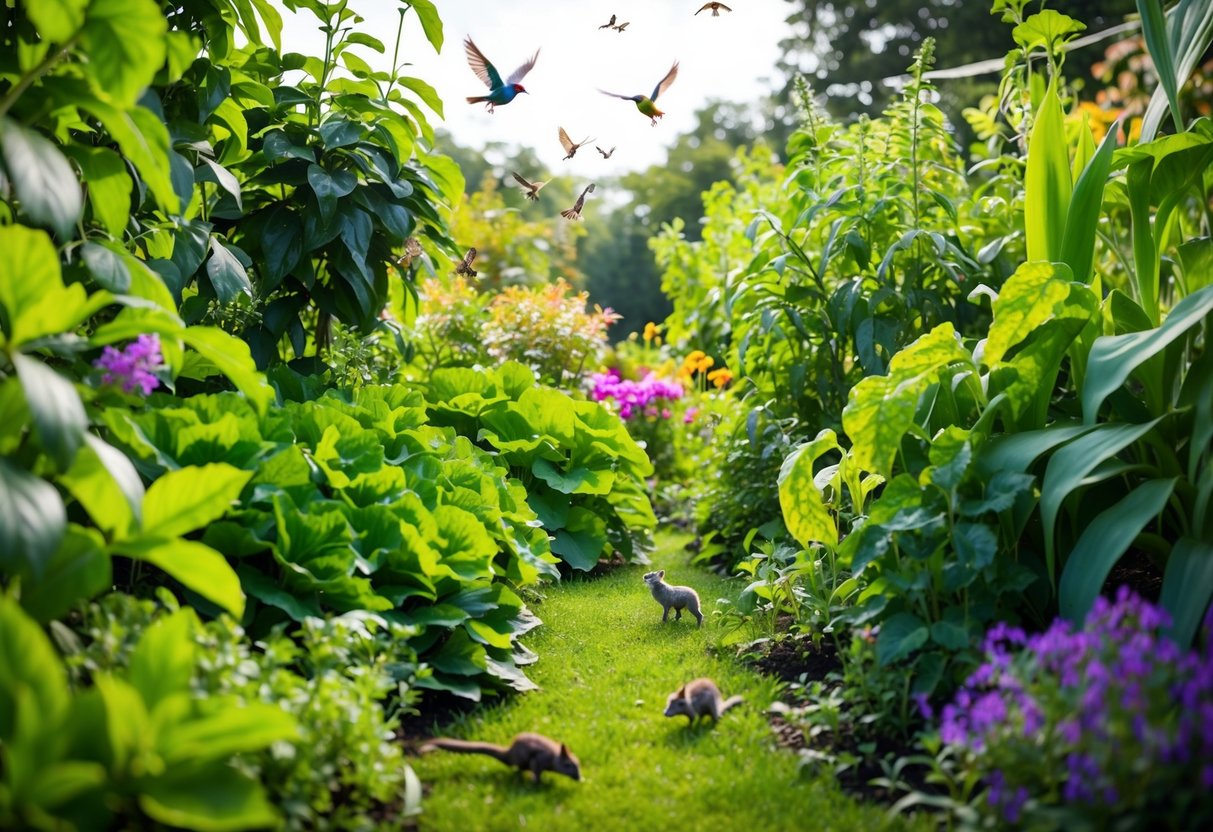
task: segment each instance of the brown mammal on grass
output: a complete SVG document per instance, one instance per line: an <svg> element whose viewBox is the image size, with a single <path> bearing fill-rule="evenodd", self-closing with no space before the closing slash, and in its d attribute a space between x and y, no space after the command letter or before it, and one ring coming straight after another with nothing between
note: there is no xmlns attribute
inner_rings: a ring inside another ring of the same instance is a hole
<svg viewBox="0 0 1213 832"><path fill-rule="evenodd" d="M665 570L647 573L642 577L650 589L653 596L663 607L663 622L667 622L669 610L674 607L676 614L676 621L680 619L684 608L697 618L699 628L703 622L703 616L700 610L700 600L696 591L688 586L673 586L664 581Z"/></svg>
<svg viewBox="0 0 1213 832"><path fill-rule="evenodd" d="M460 753L484 754L493 757L507 765L517 767L520 775L527 771L531 772L536 783L540 782L542 772L549 771L567 776L575 780L580 780L580 768L578 760L565 745L540 734L532 733L518 733L508 747L485 742L477 742L440 738L427 741L418 750L424 753L436 749L440 749Z"/></svg>
<svg viewBox="0 0 1213 832"><path fill-rule="evenodd" d="M664 715L670 717L683 715L687 716L690 724L705 716L710 717L714 723L726 712L743 701L741 696L734 696L722 700L722 695L714 682L707 678L698 678L684 685L668 697Z"/></svg>

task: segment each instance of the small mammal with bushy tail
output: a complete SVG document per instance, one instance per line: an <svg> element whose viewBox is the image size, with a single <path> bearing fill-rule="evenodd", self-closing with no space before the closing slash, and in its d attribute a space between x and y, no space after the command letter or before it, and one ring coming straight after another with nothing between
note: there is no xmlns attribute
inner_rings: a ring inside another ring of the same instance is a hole
<svg viewBox="0 0 1213 832"><path fill-rule="evenodd" d="M675 609L676 613L675 619L680 620L684 608L697 618L699 628L703 625L703 616L700 610L700 600L696 591L688 586L674 586L664 582L665 570L645 573L643 579L649 587L653 597L663 606L663 615L662 622L668 621L668 615L671 608Z"/></svg>
<svg viewBox="0 0 1213 832"><path fill-rule="evenodd" d="M710 717L714 725L723 714L743 701L742 697L736 695L724 700L715 682L706 677L696 679L684 685L668 697L664 715L670 717L684 715L688 717L688 725L692 724L702 717Z"/></svg>
<svg viewBox="0 0 1213 832"><path fill-rule="evenodd" d="M540 782L542 772L549 771L580 781L579 761L564 744L537 733L518 733L508 747L485 742L476 742L442 738L430 740L420 746L418 750L423 753L437 749L461 753L486 754L510 766L517 767L520 775L527 771L532 772L535 784Z"/></svg>

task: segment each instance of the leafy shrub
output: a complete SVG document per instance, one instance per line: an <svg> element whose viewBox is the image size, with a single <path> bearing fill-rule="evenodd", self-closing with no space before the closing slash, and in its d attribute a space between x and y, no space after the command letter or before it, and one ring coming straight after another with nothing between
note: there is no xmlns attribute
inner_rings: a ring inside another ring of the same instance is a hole
<svg viewBox="0 0 1213 832"><path fill-rule="evenodd" d="M7 596L0 598L0 632L4 640L0 662L0 738L5 752L0 772L0 823L27 828L96 828L109 826L116 816L179 827L240 829L263 828L280 820L259 782L233 765L234 755L259 752L273 743L298 739L296 721L279 707L231 694L196 698L190 686L200 656L190 636L198 621L192 610L177 611L147 628L133 646L124 672L94 672L90 686L70 689L63 663L42 630Z"/></svg>
<svg viewBox="0 0 1213 832"><path fill-rule="evenodd" d="M419 784L404 759L402 746L393 737L399 714L413 704L419 692L412 686L415 676L426 674L408 643L417 631L374 615L354 613L330 619L308 618L288 634L286 625L279 624L254 646L231 618L223 617L192 627L189 634L199 653L190 688L197 697L238 697L241 701L262 702L283 709L297 721L298 737L240 757L238 768L260 781L282 812L287 829L342 829L371 826L417 810ZM141 633L175 609L176 601L162 594L165 605L115 592L84 608L73 650L64 657L76 687L98 674L126 669Z"/></svg>
<svg viewBox="0 0 1213 832"><path fill-rule="evenodd" d="M1205 648L1186 653L1163 634L1168 622L1167 614L1122 588L1113 603L1099 598L1079 630L1060 618L1046 632L1030 637L1017 628L998 625L985 638L986 659L941 713L940 737L986 782L985 801L977 806L1010 824L1059 826L1164 825L1173 828L1199 828L1213 820L1208 790L1213 789L1213 740L1208 729L1213 713L1213 614L1204 620Z"/></svg>

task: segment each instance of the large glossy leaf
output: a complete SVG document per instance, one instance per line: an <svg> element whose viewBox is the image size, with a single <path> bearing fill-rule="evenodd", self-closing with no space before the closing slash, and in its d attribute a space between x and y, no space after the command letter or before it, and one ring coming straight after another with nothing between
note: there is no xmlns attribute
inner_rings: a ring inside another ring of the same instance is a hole
<svg viewBox="0 0 1213 832"><path fill-rule="evenodd" d="M83 31L84 41L90 60L83 66L99 87L120 106L131 107L165 62L167 20L155 0L90 0Z"/></svg>
<svg viewBox="0 0 1213 832"><path fill-rule="evenodd" d="M233 754L256 751L276 742L298 738L298 730L294 718L283 708L273 704L259 702L239 703L235 697L213 701L214 711L208 715L176 723L166 727L158 738L158 745L168 765L194 763L200 760L212 760L223 761Z"/></svg>
<svg viewBox="0 0 1213 832"><path fill-rule="evenodd" d="M1100 406L1109 395L1121 387L1134 371L1173 342L1201 324L1213 309L1213 286L1209 286L1182 299L1171 311L1161 326L1155 329L1116 336L1105 336L1097 339L1089 357L1086 380L1082 392L1084 422L1092 423L1096 420Z"/></svg>
<svg viewBox="0 0 1213 832"><path fill-rule="evenodd" d="M551 547L552 551L574 568L583 571L591 571L603 555L603 550L607 543L606 525L602 519L592 512L579 506L570 508L568 520L563 528L556 531Z"/></svg>
<svg viewBox="0 0 1213 832"><path fill-rule="evenodd" d="M0 571L10 575L28 568L36 578L43 576L49 561L62 542L66 529L66 512L58 491L50 484L0 457Z"/></svg>
<svg viewBox="0 0 1213 832"><path fill-rule="evenodd" d="M50 141L40 134L4 117L0 117L0 147L8 174L24 215L37 225L50 228L64 241L72 239L83 209L83 192L75 173L61 151Z"/></svg>
<svg viewBox="0 0 1213 832"><path fill-rule="evenodd" d="M252 295L252 287L244 266L232 251L213 236L210 240L210 256L206 264L207 275L220 302L224 304L232 302L239 294Z"/></svg>
<svg viewBox="0 0 1213 832"><path fill-rule="evenodd" d="M40 0L26 6L26 12L39 33L50 42L62 44L70 38L83 23L88 0Z"/></svg>
<svg viewBox="0 0 1213 832"><path fill-rule="evenodd" d="M18 374L33 421L33 426L43 447L55 462L61 472L70 467L84 438L87 422L83 404L73 384L40 360L14 352L11 360Z"/></svg>
<svg viewBox="0 0 1213 832"><path fill-rule="evenodd" d="M232 832L239 830L275 827L279 822L278 812L268 801L260 784L223 762L216 762L204 768L184 767L148 781L142 788L139 798L140 808L153 820L172 827L192 829L202 832Z"/></svg>
<svg viewBox="0 0 1213 832"><path fill-rule="evenodd" d="M1180 0L1168 12L1167 32L1175 65L1175 79L1188 79L1213 42L1213 5L1204 0ZM1166 89L1160 86L1155 89L1142 120L1141 141L1148 142L1153 139L1170 102Z"/></svg>
<svg viewBox="0 0 1213 832"><path fill-rule="evenodd" d="M1057 271L1053 264L1045 262L1023 263L1006 282L993 304L994 318L986 340L983 361L991 367L999 363L1010 349L1019 343L1046 321L1053 317L1058 307L1070 295L1069 281Z"/></svg>
<svg viewBox="0 0 1213 832"><path fill-rule="evenodd" d="M1056 78L1052 78L1038 109L1029 140L1025 182L1024 224L1028 259L1032 261L1060 261L1066 222L1072 187L1063 112L1056 88Z"/></svg>
<svg viewBox="0 0 1213 832"><path fill-rule="evenodd" d="M143 533L149 536L163 538L177 537L196 530L223 516L237 499L254 472L240 470L224 463L214 463L201 466L192 466L169 472L158 479L149 487L143 502Z"/></svg>
<svg viewBox="0 0 1213 832"><path fill-rule="evenodd" d="M835 432L826 428L813 440L799 447L783 461L778 480L779 498L784 521L789 531L801 546L807 548L814 542L821 542L829 546L836 546L838 542L837 522L824 503L822 492L815 483L813 465L825 453L839 449Z"/></svg>
<svg viewBox="0 0 1213 832"><path fill-rule="evenodd" d="M437 52L441 52L444 40L443 25L435 3L431 0L417 0L410 3L411 8L415 11L419 18L427 39ZM402 9L401 14L405 13L406 9Z"/></svg>
<svg viewBox="0 0 1213 832"><path fill-rule="evenodd" d="M64 152L80 167L84 179L87 183L88 201L91 206L93 216L112 236L120 236L130 217L131 199L134 183L121 157L112 149L73 145L64 148Z"/></svg>
<svg viewBox="0 0 1213 832"><path fill-rule="evenodd" d="M1160 85L1164 91L1169 104L1176 132L1183 132L1184 124L1179 102L1179 88L1185 79L1178 78L1176 74L1175 62L1160 0L1135 0L1141 21L1142 33Z"/></svg>
<svg viewBox="0 0 1213 832"><path fill-rule="evenodd" d="M882 623L876 645L877 659L882 666L886 666L913 653L927 643L930 633L926 623L916 615L909 613L899 613L892 616Z"/></svg>
<svg viewBox="0 0 1213 832"><path fill-rule="evenodd" d="M209 547L197 542L181 539L144 537L139 539L118 541L111 546L116 553L157 566L186 587L230 612L238 618L243 614L245 600L238 577L222 555Z"/></svg>
<svg viewBox="0 0 1213 832"><path fill-rule="evenodd" d="M210 362L246 396L259 413L264 413L275 397L274 389L269 385L262 373L257 370L249 348L246 342L216 327L190 326L181 333L182 340Z"/></svg>
<svg viewBox="0 0 1213 832"><path fill-rule="evenodd" d="M1173 545L1166 568L1159 602L1172 616L1171 636L1182 646L1188 646L1194 637L1213 596L1213 544L1184 536Z"/></svg>
<svg viewBox="0 0 1213 832"><path fill-rule="evenodd" d="M1104 424L1077 438L1057 451L1049 461L1042 483L1040 508L1046 548L1046 563L1050 579L1056 586L1055 559L1055 523L1063 501L1072 493L1083 485L1087 475L1107 460L1112 459L1125 448L1144 436L1157 425L1160 418L1143 424Z"/></svg>
<svg viewBox="0 0 1213 832"><path fill-rule="evenodd" d="M125 536L131 528L141 522L144 491L142 481L128 457L120 451L92 434L85 434L86 444L77 455L72 466L58 481L80 503L100 529L117 536Z"/></svg>

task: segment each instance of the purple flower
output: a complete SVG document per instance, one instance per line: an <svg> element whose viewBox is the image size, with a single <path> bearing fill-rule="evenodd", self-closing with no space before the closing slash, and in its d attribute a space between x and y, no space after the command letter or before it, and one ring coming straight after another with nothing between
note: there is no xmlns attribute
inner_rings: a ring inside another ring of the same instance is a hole
<svg viewBox="0 0 1213 832"><path fill-rule="evenodd" d="M120 384L126 393L133 393L138 389L146 396L158 387L160 382L155 373L164 369L163 359L161 354L159 337L155 334L143 334L120 351L111 346L106 346L101 356L93 362L95 367L105 371L101 382L109 384Z"/></svg>

